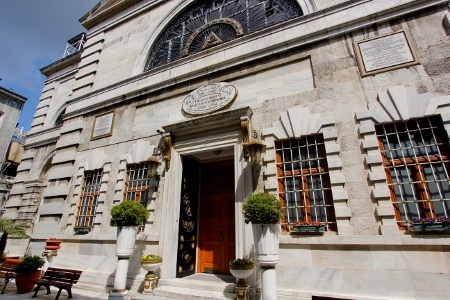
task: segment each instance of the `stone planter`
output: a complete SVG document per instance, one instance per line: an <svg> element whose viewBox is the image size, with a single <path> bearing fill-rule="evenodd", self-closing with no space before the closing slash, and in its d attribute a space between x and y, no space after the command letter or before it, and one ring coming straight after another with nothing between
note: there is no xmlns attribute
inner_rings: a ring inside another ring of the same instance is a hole
<svg viewBox="0 0 450 300"><path fill-rule="evenodd" d="M126 283L129 264L130 257L134 251L138 226L121 226L117 228L117 238L116 255L118 259L115 275L114 284L113 290L109 294L108 299L124 300L128 300L128 290L126 290Z"/></svg>
<svg viewBox="0 0 450 300"><path fill-rule="evenodd" d="M435 222L431 223L412 223L413 229L415 231L437 231L450 230L450 227L448 222Z"/></svg>
<svg viewBox="0 0 450 300"><path fill-rule="evenodd" d="M278 251L279 253L279 237L281 233L281 226L278 222L278 224L252 224L253 230L253 234L257 259L258 263L262 266L273 266L277 264L279 260Z"/></svg>
<svg viewBox="0 0 450 300"><path fill-rule="evenodd" d="M117 235L117 241L116 256L120 258L130 258L134 250L135 246L136 237L138 228L137 226L124 226L116 228L118 232Z"/></svg>
<svg viewBox="0 0 450 300"><path fill-rule="evenodd" d="M143 285L144 288L142 292L144 294L152 294L157 285L158 276L154 272L161 266L161 262L142 262L141 260L141 266L145 271L146 269L147 273L144 280Z"/></svg>
<svg viewBox="0 0 450 300"><path fill-rule="evenodd" d="M253 272L254 270L254 264L250 265L240 266L234 266L230 265L229 268L230 268L230 272L234 277L238 278L237 286L240 287L245 287L249 286L247 279Z"/></svg>
<svg viewBox="0 0 450 300"><path fill-rule="evenodd" d="M155 278L156 276L155 271L161 266L161 262L141 262L141 267L148 272L147 273L145 277L146 278Z"/></svg>
<svg viewBox="0 0 450 300"><path fill-rule="evenodd" d="M325 230L325 225L319 225L321 226L313 225L295 225L293 226L294 232L317 232L315 233L324 232Z"/></svg>

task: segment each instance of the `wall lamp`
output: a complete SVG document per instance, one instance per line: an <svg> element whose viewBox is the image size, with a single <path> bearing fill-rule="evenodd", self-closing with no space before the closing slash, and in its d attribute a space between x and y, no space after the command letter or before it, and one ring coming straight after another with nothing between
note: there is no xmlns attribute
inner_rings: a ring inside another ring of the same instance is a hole
<svg viewBox="0 0 450 300"><path fill-rule="evenodd" d="M160 162L158 158L154 155L150 157L149 157L147 161L147 169L148 177L151 178L155 178L157 174L157 169L161 163Z"/></svg>
<svg viewBox="0 0 450 300"><path fill-rule="evenodd" d="M255 139L243 145L244 146L249 154L251 161L252 165L259 165L261 160L261 154L265 152L266 150L266 145L261 141L257 139Z"/></svg>
<svg viewBox="0 0 450 300"><path fill-rule="evenodd" d="M167 171L170 167L171 154L172 146L172 137L170 133L166 134L160 130L157 130L157 133L161 135L163 139L164 145L165 153L163 157L165 161L166 169Z"/></svg>

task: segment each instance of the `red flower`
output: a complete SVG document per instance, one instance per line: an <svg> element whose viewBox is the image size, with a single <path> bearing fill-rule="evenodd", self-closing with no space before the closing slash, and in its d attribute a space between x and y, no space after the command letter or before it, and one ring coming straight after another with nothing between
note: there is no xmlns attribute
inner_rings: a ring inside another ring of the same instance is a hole
<svg viewBox="0 0 450 300"><path fill-rule="evenodd" d="M296 221L291 224L294 225L295 227L295 225L299 226L306 225L321 226L322 224L321 222L317 222L303 221L299 222L301 221Z"/></svg>

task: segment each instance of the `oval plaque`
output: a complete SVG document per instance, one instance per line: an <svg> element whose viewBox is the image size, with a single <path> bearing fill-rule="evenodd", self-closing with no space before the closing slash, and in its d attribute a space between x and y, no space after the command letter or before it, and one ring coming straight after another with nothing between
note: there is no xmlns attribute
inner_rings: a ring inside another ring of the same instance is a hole
<svg viewBox="0 0 450 300"><path fill-rule="evenodd" d="M237 89L232 85L228 83L222 82L211 84L197 89L190 93L183 101L183 111L190 114L198 115L216 111L221 109L229 104L236 98L237 94Z"/></svg>

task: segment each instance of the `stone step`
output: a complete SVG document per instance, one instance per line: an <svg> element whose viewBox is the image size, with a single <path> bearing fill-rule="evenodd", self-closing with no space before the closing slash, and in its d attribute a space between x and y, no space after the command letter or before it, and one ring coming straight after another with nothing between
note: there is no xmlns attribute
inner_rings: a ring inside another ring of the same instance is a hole
<svg viewBox="0 0 450 300"><path fill-rule="evenodd" d="M154 296L161 296L170 297L176 299L187 299L191 300L198 299L214 300L219 299L235 299L237 295L233 292L235 287L234 278L228 277L219 277L212 275L199 274L191 277L168 279L159 279L158 286L154 291Z"/></svg>
<svg viewBox="0 0 450 300"><path fill-rule="evenodd" d="M197 300L218 300L235 299L237 295L233 293L213 291L202 289L196 289L181 287L166 286L162 286L157 288L153 292L153 294L158 297L169 297L174 299Z"/></svg>

